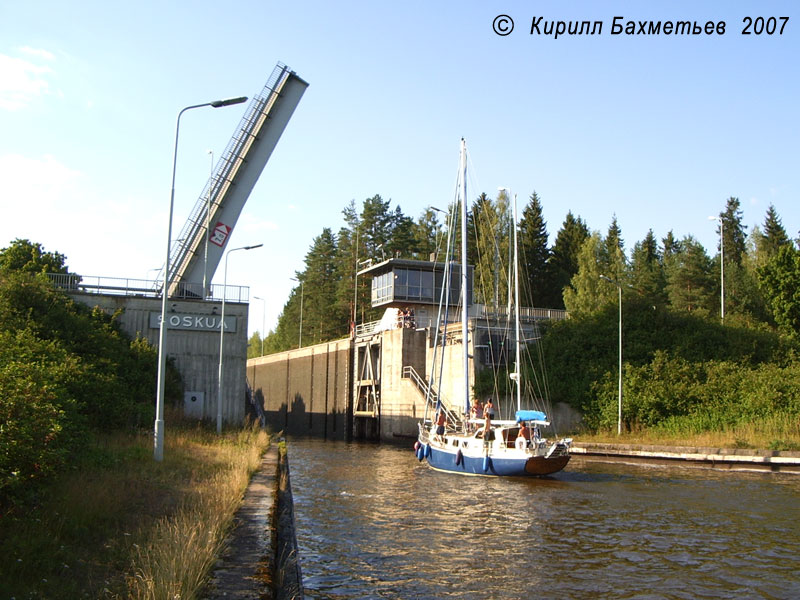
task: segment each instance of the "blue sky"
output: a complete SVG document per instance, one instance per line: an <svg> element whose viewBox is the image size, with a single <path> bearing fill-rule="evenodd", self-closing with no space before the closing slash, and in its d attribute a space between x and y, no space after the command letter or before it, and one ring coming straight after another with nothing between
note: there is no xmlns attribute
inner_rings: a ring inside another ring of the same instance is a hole
<svg viewBox="0 0 800 600"><path fill-rule="evenodd" d="M152 278L164 257L175 123L178 111L186 105L259 92L277 61L286 63L310 84L238 222L228 247L264 243L260 249L231 256L227 282L248 287L267 302L252 301L249 331L273 327L314 237L326 226L337 232L346 203L379 194L416 219L427 205L443 206L453 198L460 137L466 138L471 157L471 196L507 185L525 201L534 190L541 196L549 233L554 237L569 210L604 234L616 214L628 251L652 228L659 239L672 229L676 236L694 235L713 256L717 247L716 226L706 218L723 210L728 196L739 197L748 231L762 223L769 204L774 204L792 238L800 231L800 11L794 2L359 2L140 2L133 4L86 1L32 1L0 4L0 196L7 220L0 245L25 237L66 255L69 268L84 275ZM174 238L205 185L210 169L209 149L218 157L245 111L242 106L191 111L182 118L176 185ZM635 20L726 21L723 36L611 36L613 17ZM603 21L602 35L558 37L528 34L533 16L549 21ZM744 17L790 16L782 35L741 36ZM500 13L514 18L515 30L504 38L493 33L492 21Z"/></svg>

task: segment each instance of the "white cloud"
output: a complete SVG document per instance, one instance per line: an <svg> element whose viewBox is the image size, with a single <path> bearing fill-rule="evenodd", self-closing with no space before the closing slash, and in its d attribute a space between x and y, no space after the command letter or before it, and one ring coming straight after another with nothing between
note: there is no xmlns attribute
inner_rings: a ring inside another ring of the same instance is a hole
<svg viewBox="0 0 800 600"><path fill-rule="evenodd" d="M28 46L24 46L19 49L21 53L31 56L41 58L49 61L54 60L55 56L54 54L44 49L32 48Z"/></svg>
<svg viewBox="0 0 800 600"><path fill-rule="evenodd" d="M36 64L27 60L0 54L0 110L14 111L22 109L29 105L34 99L48 93L49 85L45 77L52 72L51 67ZM37 57L42 58L42 54L36 54Z"/></svg>
<svg viewBox="0 0 800 600"><path fill-rule="evenodd" d="M62 203L64 199L74 196L74 191L82 175L79 171L71 169L50 155L45 155L40 158L33 158L15 154L0 155L0 178L8 195L25 205L27 209L39 205L54 205Z"/></svg>
<svg viewBox="0 0 800 600"><path fill-rule="evenodd" d="M117 194L110 198L107 189L98 188L92 177L61 162L54 156L29 157L16 154L0 155L0 179L3 183L4 226L0 238L0 248L16 238L28 239L43 244L46 249L66 254L69 268L88 275L134 277L145 278L147 269L158 266L165 232L166 215L157 215L146 209L148 199Z"/></svg>

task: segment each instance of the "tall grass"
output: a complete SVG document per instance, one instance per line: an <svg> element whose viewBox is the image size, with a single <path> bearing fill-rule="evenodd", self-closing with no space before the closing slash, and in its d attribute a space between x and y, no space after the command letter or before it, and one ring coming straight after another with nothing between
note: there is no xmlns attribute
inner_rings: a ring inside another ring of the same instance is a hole
<svg viewBox="0 0 800 600"><path fill-rule="evenodd" d="M0 598L94 598L187 599L195 597L218 553L253 471L257 469L270 436L257 429L224 432L222 436L201 426L182 424L168 414L163 462L152 460L152 433L100 435L89 442L90 447L81 463L72 465L34 504L0 516Z"/></svg>
<svg viewBox="0 0 800 600"><path fill-rule="evenodd" d="M263 450L266 446L265 434L259 432L253 445L249 432L236 435L230 445L218 447L216 459L220 464L220 470L192 490L175 514L158 519L144 545L135 547L132 574L127 579L129 597L144 600L192 598L201 587L210 568L223 548L224 538L251 474L258 468ZM179 439L177 443L196 451L200 450L192 439Z"/></svg>
<svg viewBox="0 0 800 600"><path fill-rule="evenodd" d="M663 445L711 447L732 449L741 448L768 450L800 451L800 420L794 414L773 414L762 419L730 425L721 424L715 429L709 428L707 423L695 416L675 417L666 420L656 427L625 432L621 436L617 436L616 431L599 431L593 434L585 433L576 436L576 441L604 443L623 443Z"/></svg>

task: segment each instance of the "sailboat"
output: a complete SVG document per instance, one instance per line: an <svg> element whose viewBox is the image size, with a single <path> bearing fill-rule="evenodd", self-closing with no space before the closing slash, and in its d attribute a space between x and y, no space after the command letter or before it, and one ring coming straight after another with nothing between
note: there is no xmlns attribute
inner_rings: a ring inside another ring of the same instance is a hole
<svg viewBox="0 0 800 600"><path fill-rule="evenodd" d="M516 411L513 419L470 419L470 403L467 284L467 257L466 144L462 138L459 167L461 219L461 331L463 352L464 400L462 415L446 404L440 394L435 393L433 380L428 386L425 416L418 424L419 431L415 449L418 460L426 460L431 467L437 470L472 475L497 476L543 476L558 472L566 466L570 459L571 437L549 441L539 436L540 428L551 425L545 413L539 410L523 409L521 395L519 292L517 244L517 218L516 195L513 206L516 353L515 372L510 374L516 393Z"/></svg>

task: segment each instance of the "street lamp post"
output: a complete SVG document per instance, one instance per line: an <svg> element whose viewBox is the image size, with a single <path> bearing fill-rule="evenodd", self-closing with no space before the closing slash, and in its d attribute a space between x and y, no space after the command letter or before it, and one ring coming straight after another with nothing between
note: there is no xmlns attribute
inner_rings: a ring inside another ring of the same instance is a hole
<svg viewBox="0 0 800 600"><path fill-rule="evenodd" d="M216 108L238 104L246 101L248 97L240 97L187 106L178 113L173 157L172 184L170 198L168 226L162 293L161 317L159 334L157 384L156 413L154 428L154 460L159 461L163 460L164 422L163 417L165 384L167 327L166 318L170 276L170 255L176 172L180 120L183 113L191 109L209 106Z"/></svg>
<svg viewBox="0 0 800 600"><path fill-rule="evenodd" d="M222 303L220 325L220 351L219 356L218 379L217 410L217 434L221 433L222 427L222 401L223 379L223 346L225 327L224 318L225 320L225 312L227 285L227 276L228 258L231 252L242 250L252 250L263 246L263 244L256 244L258 245L246 246L232 249L227 251L225 260L224 279L222 298Z"/></svg>
<svg viewBox="0 0 800 600"><path fill-rule="evenodd" d="M619 323L618 340L619 344L618 355L618 368L619 372L618 385L618 435L621 435L622 413L622 399L623 395L622 386L623 381L622 368L622 337L623 333L622 300L622 287L618 282L611 279L604 275L600 275L600 278L614 285L618 288L619 298Z"/></svg>
<svg viewBox="0 0 800 600"><path fill-rule="evenodd" d="M715 220L719 221L720 227L720 274L721 295L720 300L721 316L721 320L724 324L724 248L723 221L721 217L715 216L709 216L708 220Z"/></svg>
<svg viewBox="0 0 800 600"><path fill-rule="evenodd" d="M298 348L302 348L302 338L303 316L303 312L304 290L304 282L296 278L289 278L292 280L301 283L301 298L300 313L299 336L299 344Z"/></svg>
<svg viewBox="0 0 800 600"><path fill-rule="evenodd" d="M254 295L254 299L260 300L262 303L262 320L261 343L261 354L263 357L264 353L265 328L265 321L266 303L265 299Z"/></svg>
<svg viewBox="0 0 800 600"><path fill-rule="evenodd" d="M354 273L354 293L353 314L352 325L353 329L352 331L353 339L355 339L357 318L357 311L358 291L357 282L359 266L358 254L359 232L358 226L356 226L355 258Z"/></svg>
<svg viewBox="0 0 800 600"><path fill-rule="evenodd" d="M213 150L209 150L207 151L210 156L210 177L206 203L205 228L204 270L203 273L203 298L206 298L208 294L207 277L208 253L208 247L210 236L210 225L209 221L210 215L211 196L213 185L213 169L214 163Z"/></svg>

